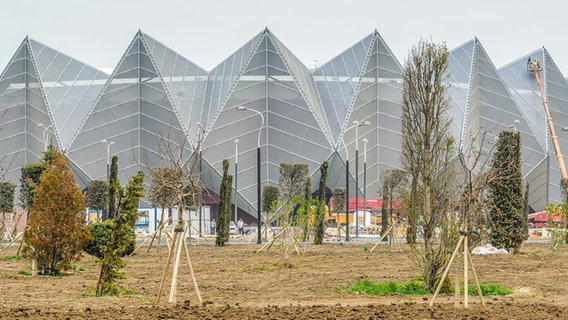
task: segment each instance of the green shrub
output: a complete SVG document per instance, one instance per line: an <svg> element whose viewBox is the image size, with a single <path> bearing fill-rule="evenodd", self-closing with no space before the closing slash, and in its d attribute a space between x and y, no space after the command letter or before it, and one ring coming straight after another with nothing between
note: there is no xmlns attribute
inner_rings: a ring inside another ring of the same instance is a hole
<svg viewBox="0 0 568 320"><path fill-rule="evenodd" d="M507 288L502 287L496 284L485 284L481 283L480 286L483 296L500 296L507 295L512 293L512 290ZM470 295L476 295L478 294L477 290L477 286L473 285L468 287L468 291ZM460 291L463 295L464 288L462 287Z"/></svg>
<svg viewBox="0 0 568 320"><path fill-rule="evenodd" d="M451 278L447 276L444 281L441 288L440 289L439 293L442 294L454 293L454 288L450 279ZM436 282L434 288L436 288L438 287L441 276L436 280Z"/></svg>
<svg viewBox="0 0 568 320"><path fill-rule="evenodd" d="M86 245L83 249L85 252L102 260L103 256L104 246L107 244L109 237L111 229L110 220L101 222L95 223L88 226L90 232L93 238L93 240ZM135 240L130 243L130 244L126 251L121 254L121 256L127 256L133 253L135 248Z"/></svg>
<svg viewBox="0 0 568 320"><path fill-rule="evenodd" d="M18 261L22 259L22 256L18 255L9 255L11 256L0 257L0 260L7 261Z"/></svg>
<svg viewBox="0 0 568 320"><path fill-rule="evenodd" d="M378 295L400 294L413 295L429 294L428 293L424 286L424 282L417 279L413 279L405 282L390 281L386 282L376 283L372 282L369 278L364 278L356 281L356 283L348 287L348 291L355 292L364 292L369 294Z"/></svg>

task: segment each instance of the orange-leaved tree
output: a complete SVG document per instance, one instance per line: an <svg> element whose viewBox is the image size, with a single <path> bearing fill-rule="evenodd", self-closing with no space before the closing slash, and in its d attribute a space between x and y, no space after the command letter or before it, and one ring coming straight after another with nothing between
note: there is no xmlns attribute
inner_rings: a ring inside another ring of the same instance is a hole
<svg viewBox="0 0 568 320"><path fill-rule="evenodd" d="M79 186L75 183L73 175L63 154L59 152L55 152L50 164L40 177L40 184L36 188L30 215L24 237L25 241L24 255L29 258L36 259L40 268L44 273L57 274L61 269L65 270L69 268L72 262L81 258L83 246L91 240L91 236L85 224L85 219L83 213L85 206L85 201Z"/></svg>

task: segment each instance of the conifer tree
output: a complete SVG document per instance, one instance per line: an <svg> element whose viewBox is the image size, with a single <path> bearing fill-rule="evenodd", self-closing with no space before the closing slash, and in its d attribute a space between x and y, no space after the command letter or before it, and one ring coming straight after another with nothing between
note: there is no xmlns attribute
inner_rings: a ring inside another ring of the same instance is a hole
<svg viewBox="0 0 568 320"><path fill-rule="evenodd" d="M118 199L116 199L118 191L120 188L120 183L118 179L118 156L113 156L111 162L110 172L109 179L109 185L108 208L107 217L103 217L103 220L115 218L116 214L117 208L116 209Z"/></svg>
<svg viewBox="0 0 568 320"><path fill-rule="evenodd" d="M140 199L144 196L143 191L144 173L140 170L138 174L131 178L124 189L119 186L118 192L121 200L119 204L119 215L113 219L109 219L106 223L110 224L110 232L108 242L103 250L103 256L101 260L101 269L97 285L96 292L96 296L109 295L115 295L120 291L120 287L117 283L118 279L122 278L122 272L120 271L125 265L122 257L129 248L135 239L134 226L139 216L138 208Z"/></svg>
<svg viewBox="0 0 568 320"><path fill-rule="evenodd" d="M262 203L262 211L266 212L267 214L271 213L273 209L274 203L278 201L280 197L280 190L278 187L271 185L266 185L268 186L264 186L263 190Z"/></svg>
<svg viewBox="0 0 568 320"><path fill-rule="evenodd" d="M99 211L108 208L108 195L109 185L106 181L100 180L94 180L89 183L86 194L86 203L88 207L95 209L99 213Z"/></svg>
<svg viewBox="0 0 568 320"><path fill-rule="evenodd" d="M504 131L499 134L499 136L492 162L492 168L495 178L489 183L489 199L490 203L489 218L491 231L490 236L492 245L499 248L513 249L516 254L519 250L523 242L528 236L528 229L526 225L526 212L523 188L522 183L521 160L521 147L520 132Z"/></svg>
<svg viewBox="0 0 568 320"><path fill-rule="evenodd" d="M40 182L40 178L44 170L50 165L51 161L54 157L55 150L52 145L49 145L47 150L43 153L43 157L40 162L35 163L31 163L26 165L21 168L20 185L20 201L23 208L28 210L32 207L33 203L33 199L35 195L35 190ZM28 217L29 220L29 214Z"/></svg>
<svg viewBox="0 0 568 320"><path fill-rule="evenodd" d="M312 198L311 187L311 178L307 177L305 181L304 190L304 198L300 202L298 210L298 224L302 229L302 241L308 240L309 236L310 228L313 222L311 213L314 202Z"/></svg>
<svg viewBox="0 0 568 320"><path fill-rule="evenodd" d="M16 185L10 181L1 181L0 184L0 240L4 240L3 239L5 233L6 225L6 214L13 212L14 203L15 189Z"/></svg>
<svg viewBox="0 0 568 320"><path fill-rule="evenodd" d="M45 272L52 274L58 274L60 270L70 268L72 262L81 257L83 246L90 241L91 237L85 223L83 212L85 205L84 198L79 187L75 182L73 174L69 168L67 161L60 152L53 152L49 167L45 169L41 176L39 185L34 191L32 212L24 236L25 241L24 256L37 260L40 268Z"/></svg>
<svg viewBox="0 0 568 320"><path fill-rule="evenodd" d="M229 239L229 233L231 210L231 202L232 176L228 174L229 165L229 161L225 158L223 161L223 175L220 190L220 199L218 207L217 222L217 229L216 246L223 246Z"/></svg>
<svg viewBox="0 0 568 320"><path fill-rule="evenodd" d="M323 244L324 232L324 224L325 208L326 204L325 199L327 174L328 168L328 162L324 161L320 167L320 178L318 194L317 198L318 204L316 208L315 225L315 229L314 244L319 245Z"/></svg>

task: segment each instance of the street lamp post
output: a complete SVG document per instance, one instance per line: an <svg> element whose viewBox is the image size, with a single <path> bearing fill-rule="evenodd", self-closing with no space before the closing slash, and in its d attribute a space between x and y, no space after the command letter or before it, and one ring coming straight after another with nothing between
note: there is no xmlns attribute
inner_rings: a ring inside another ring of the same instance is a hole
<svg viewBox="0 0 568 320"><path fill-rule="evenodd" d="M355 176L356 182L356 189L355 187L356 195L355 197L356 201L356 206L355 210L356 214L355 224L356 232L356 237L358 237L359 233L359 227L358 229L359 223L359 219L358 200L359 190L358 175L359 171L358 164L358 156L359 152L358 145L358 131L359 127L363 126L367 126L372 124L368 121L361 122L356 120L352 122L355 127L356 137L355 136L356 153L355 158L356 172Z"/></svg>
<svg viewBox="0 0 568 320"><path fill-rule="evenodd" d="M367 156L367 147L368 139L365 138L361 140L364 142L364 176L363 174L364 190L363 196L364 198L364 210L363 214L364 219L363 224L366 228L366 192L367 184L366 180L367 166L367 160L366 162Z"/></svg>
<svg viewBox="0 0 568 320"><path fill-rule="evenodd" d="M511 125L509 125L509 128L511 128L515 131L513 132L517 132L517 128L516 125L520 123L520 120L516 119L515 119Z"/></svg>
<svg viewBox="0 0 568 320"><path fill-rule="evenodd" d="M356 140L355 138L356 146L356 207L355 211L356 218L356 237L358 237L358 175L358 127L362 126L366 126L372 124L368 121L362 122L355 120L352 126L348 128L345 132L346 133L353 128L356 128ZM346 154L346 201L346 241L350 241L349 236L349 161L348 150L344 139L342 139L344 147Z"/></svg>
<svg viewBox="0 0 568 320"><path fill-rule="evenodd" d="M261 125L259 129L258 135L257 150L257 223L258 227L257 234L257 244L262 244L261 235L261 156L260 143L261 131L264 125L264 117L262 113L256 110L247 108L243 106L239 106L236 110L243 111L251 111L257 114L261 117Z"/></svg>
<svg viewBox="0 0 568 320"><path fill-rule="evenodd" d="M238 215L238 185L237 181L238 173L238 147L239 139L235 139L234 141L235 145L235 187L234 185L235 191L235 195L234 214L234 218L235 224L237 223Z"/></svg>
<svg viewBox="0 0 568 320"><path fill-rule="evenodd" d="M42 136L44 141L44 151L47 151L48 143L48 138L47 133L48 135L48 130L54 126L50 125L46 127L41 123L38 123L37 126L44 129L43 130Z"/></svg>
<svg viewBox="0 0 568 320"><path fill-rule="evenodd" d="M104 138L101 142L105 143L107 147L107 153L106 172L106 181L109 182L110 168L110 146L115 143L114 142L110 142L105 139Z"/></svg>

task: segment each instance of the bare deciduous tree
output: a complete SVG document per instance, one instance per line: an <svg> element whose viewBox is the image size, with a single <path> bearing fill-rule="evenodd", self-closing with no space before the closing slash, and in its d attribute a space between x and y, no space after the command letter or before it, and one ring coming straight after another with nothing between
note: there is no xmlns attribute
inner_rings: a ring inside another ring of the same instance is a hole
<svg viewBox="0 0 568 320"><path fill-rule="evenodd" d="M383 206L381 214L381 230L382 228L381 235L388 229L389 225L389 219L392 218L394 197L398 195L400 188L404 186L407 178L407 172L403 170L397 169L393 169L389 170L385 170L381 175Z"/></svg>
<svg viewBox="0 0 568 320"><path fill-rule="evenodd" d="M487 131L483 129L475 134L459 151L459 172L457 184L461 186L460 190L459 211L459 225L462 230L467 232L469 246L474 247L487 238L487 227L488 225L487 214L489 203L487 193L489 184L497 178L493 171L491 170L490 161L494 146L491 142L487 140Z"/></svg>
<svg viewBox="0 0 568 320"><path fill-rule="evenodd" d="M420 220L423 231L423 243L414 243L415 237L410 237L410 243L415 260L421 268L425 281L425 287L430 290L434 288L435 283L448 258L449 252L455 243L446 242L449 233L455 205L454 188L452 182L455 176L452 160L455 156L454 140L450 133L451 118L448 113L449 103L445 81L448 69L449 52L444 44L439 45L428 41L422 41L412 48L404 70L402 130L403 135L402 148L402 165L410 176L411 187L407 195L402 199L408 216L411 232L416 230L416 222Z"/></svg>
<svg viewBox="0 0 568 320"><path fill-rule="evenodd" d="M169 136L160 138L158 142L158 155L161 166L150 171L152 182L150 193L154 195L161 195L161 201L164 205L172 203L178 207L177 223L177 227L183 227L183 213L189 197L191 203L199 203L203 187L200 175L201 148L202 140L201 135L197 142L193 152L189 152L185 137L180 137L173 139Z"/></svg>
<svg viewBox="0 0 568 320"><path fill-rule="evenodd" d="M181 254L185 249L192 278L200 303L202 302L186 243L184 237L186 224L183 219L183 213L187 204L201 204L201 196L204 189L201 177L201 171L203 132L203 128L199 127L199 134L192 151L187 144L187 140L182 133L177 137L172 137L170 133L165 137L162 136L158 141L157 156L162 165L158 167L167 168L160 174L151 176L156 186L155 187L157 192L161 192L168 191L172 193L178 208L177 217L174 230L175 232L156 301L159 302L165 279L170 261L175 256L174 265L170 290L169 302L176 302L176 297L178 272ZM152 163L146 157L149 168ZM191 233L191 218L189 221L189 229Z"/></svg>

